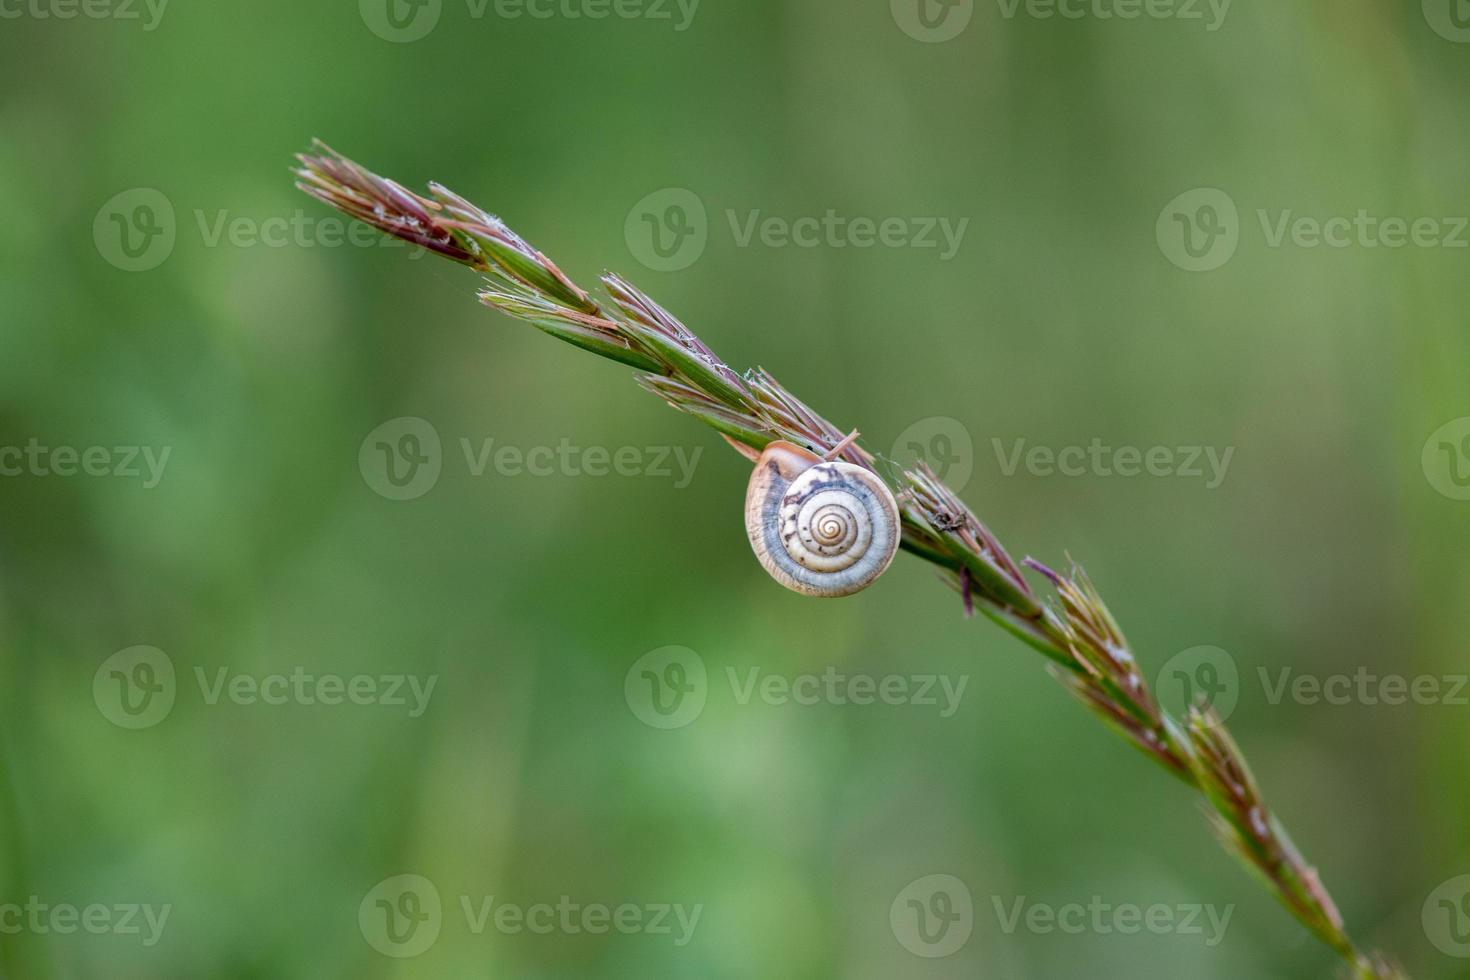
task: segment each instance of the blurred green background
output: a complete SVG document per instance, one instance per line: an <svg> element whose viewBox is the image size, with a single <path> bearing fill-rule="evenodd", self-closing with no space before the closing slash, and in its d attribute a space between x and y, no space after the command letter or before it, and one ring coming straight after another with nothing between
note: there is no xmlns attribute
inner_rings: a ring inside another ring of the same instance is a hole
<svg viewBox="0 0 1470 980"><path fill-rule="evenodd" d="M1205 644L1225 650L1237 703L1230 721L1270 800L1335 895L1357 941L1392 952L1418 977L1466 977L1470 912L1438 921L1432 899L1470 870L1470 706L1272 697L1279 675L1443 677L1467 672L1470 426L1464 169L1470 31L1459 3L1252 2L1126 19L983 2L748 0L547 4L215 3L0 1L0 448L0 657L0 903L112 909L98 935L0 912L0 973L28 977L1330 977L1335 961L1212 841L1193 797L1070 701L1035 654L962 609L926 565L906 557L862 596L826 603L784 592L752 560L740 517L748 466L711 432L638 391L627 372L478 306L471 272L403 249L332 243L329 211L294 190L287 166L314 136L413 187L436 178L499 214L586 286L607 267L642 285L737 367L758 364L877 451L916 442L967 481L963 496L1018 556L1085 563L1169 704L1180 700L1170 658ZM1110 446L1234 449L1225 480L1006 470L1016 440L1057 451L1099 439ZM966 679L958 709L743 698L729 673L790 678L826 672ZM564 899L580 907L701 907L692 935L475 927L485 900L527 908ZM1227 931L1005 928L1015 905L1232 909ZM804 248L744 229L833 212L842 218L969 221L952 257L908 238L861 248L837 231ZM637 703L639 658L676 644L706 667L703 711L680 728L655 728ZM384 680L365 704L265 703L241 686L291 674L434 680L422 712L391 703ZM391 499L370 433L398 418L424 419L441 441L438 482L410 500ZM974 909L968 939L942 958L904 927L905 888L933 874L960 880ZM470 464L491 446L637 448L639 475L517 474ZM1276 227L1360 212L1438 229L1394 249L1355 229L1339 248ZM442 905L411 950L384 939L384 916L408 913L390 878L425 878ZM123 930L116 905L169 907L161 932ZM688 482L657 467L649 448L699 457Z"/></svg>

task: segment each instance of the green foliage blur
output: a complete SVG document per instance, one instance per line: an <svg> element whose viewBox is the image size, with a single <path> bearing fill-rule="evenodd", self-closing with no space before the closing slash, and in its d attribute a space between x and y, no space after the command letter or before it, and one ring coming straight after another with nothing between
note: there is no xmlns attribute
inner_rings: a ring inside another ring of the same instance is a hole
<svg viewBox="0 0 1470 980"><path fill-rule="evenodd" d="M1230 725L1276 810L1334 895L1357 942L1395 955L1416 978L1466 976L1470 913L1430 899L1470 870L1470 708L1449 695L1470 654L1470 422L1465 108L1470 52L1462 0L1194 3L743 0L328 0L323 3L0 0L0 975L9 978L945 978L1328 977L1337 964L1212 838L1194 797L1068 698L1037 655L963 607L926 564L905 556L859 597L818 602L781 590L752 559L741 520L748 465L709 430L637 390L630 373L479 306L472 272L347 228L292 186L291 158L315 137L413 188L436 179L500 215L585 287L613 268L663 302L735 367L758 365L882 453L929 453L1016 557L1084 564L1172 708L1187 681L1235 690ZM675 645L704 667L703 709L664 728L642 702L640 657ZM972 911L968 937L943 957L908 920L949 911L905 891L932 874L959 879ZM1170 450L1169 475L1119 475L1118 447ZM1441 680L1438 700L1390 704L1377 680ZM852 677L910 685L899 703L852 704ZM1189 449L1233 453L1221 480L1180 472ZM918 702L923 677L965 685L955 710ZM1225 651L1224 672L1165 669L1199 646ZM1166 906L1175 925L1125 929L1127 910ZM419 459L440 471L427 490L389 479ZM701 910L691 931L651 921L660 905ZM1345 675L1353 688L1336 700L1291 685ZM406 902L392 878L427 880Z"/></svg>

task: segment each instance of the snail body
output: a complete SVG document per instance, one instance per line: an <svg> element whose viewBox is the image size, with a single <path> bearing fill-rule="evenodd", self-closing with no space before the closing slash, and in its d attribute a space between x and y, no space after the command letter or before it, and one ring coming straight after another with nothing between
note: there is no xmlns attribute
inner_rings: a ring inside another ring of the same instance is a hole
<svg viewBox="0 0 1470 980"><path fill-rule="evenodd" d="M747 489L745 518L748 536L756 556L768 573L784 587L808 596L835 597L850 595L867 587L888 568L901 541L898 503L885 483L869 469L848 462L826 459L792 443L779 441L769 444L758 458Z"/></svg>

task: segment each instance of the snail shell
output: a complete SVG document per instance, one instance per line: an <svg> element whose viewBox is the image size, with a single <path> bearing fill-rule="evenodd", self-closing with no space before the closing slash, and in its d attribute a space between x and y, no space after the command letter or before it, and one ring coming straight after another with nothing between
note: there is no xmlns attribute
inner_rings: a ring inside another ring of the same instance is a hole
<svg viewBox="0 0 1470 980"><path fill-rule="evenodd" d="M886 570L898 550L901 520L895 498L884 482L867 468L841 461L829 461L795 444L779 441L769 444L759 457L749 483L746 500L746 529L756 556L768 573L782 585L801 594L825 597L847 596L865 588Z"/></svg>

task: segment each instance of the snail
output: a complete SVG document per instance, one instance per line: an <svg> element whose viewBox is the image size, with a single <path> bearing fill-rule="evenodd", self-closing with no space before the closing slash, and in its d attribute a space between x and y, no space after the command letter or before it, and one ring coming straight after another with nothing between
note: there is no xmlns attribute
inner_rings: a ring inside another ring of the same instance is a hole
<svg viewBox="0 0 1470 980"><path fill-rule="evenodd" d="M823 597L847 596L866 588L886 570L897 551L901 535L898 504L884 481L865 467L834 459L857 437L855 432L824 457L787 441L772 441L759 455L747 489L745 517L748 536L758 560L777 582L800 594Z"/></svg>

